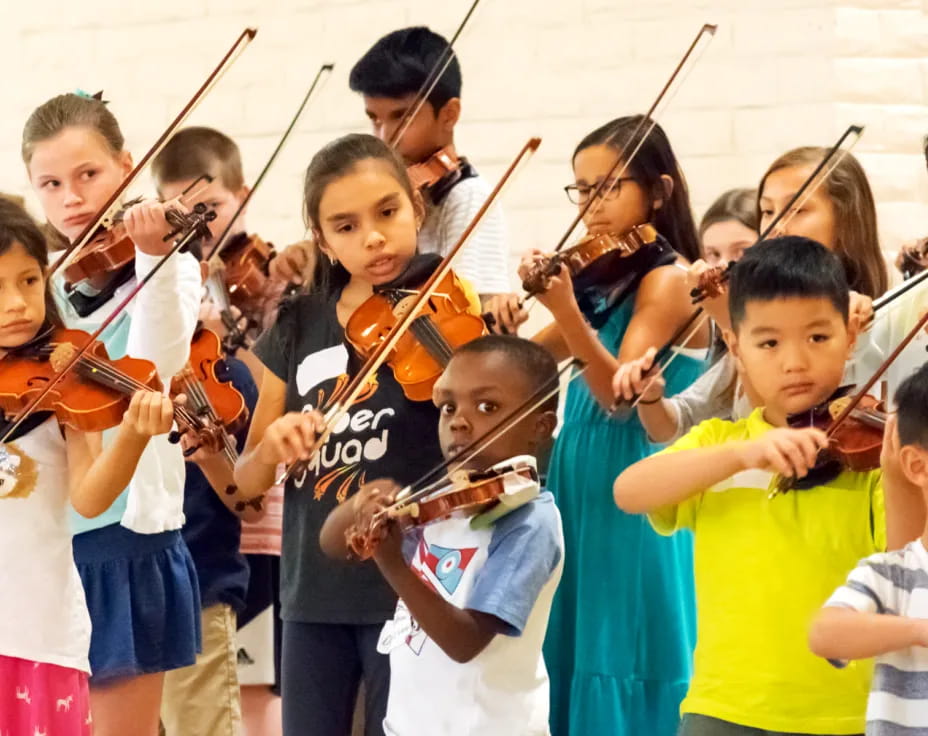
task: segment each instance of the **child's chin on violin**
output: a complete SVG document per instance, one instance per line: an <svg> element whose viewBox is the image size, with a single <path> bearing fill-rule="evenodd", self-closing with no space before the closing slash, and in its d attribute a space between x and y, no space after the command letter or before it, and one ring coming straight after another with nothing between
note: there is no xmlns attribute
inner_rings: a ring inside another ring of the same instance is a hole
<svg viewBox="0 0 928 736"><path fill-rule="evenodd" d="M371 482L330 514L319 537L325 553L344 560L348 555L347 535L366 533L375 563L400 598L395 617L384 626L377 650L391 656L391 681L386 726L389 733L408 734L440 732L450 734L480 732L495 733L547 733L548 689L541 653L552 598L560 576L563 543L559 516L551 495L539 488L533 457L549 439L556 425L557 394L530 411L523 408L544 386L557 385L557 364L544 348L516 337L484 336L459 348L436 384L433 398L440 411L439 439L452 476L456 470L471 471L468 481L439 489L418 502L423 512L432 500L456 493L461 505L450 505L432 520L424 515L411 519L397 512L408 492L389 479ZM485 526L471 521L496 502L466 497L466 491L480 483L473 474L492 469L521 485L534 485L526 500ZM511 430L474 455L470 449L508 417L525 414ZM449 677L473 684L474 692L465 694L445 686ZM411 692L417 692L429 713L410 708ZM467 703L466 726L452 715L461 712ZM507 682L506 694L494 691L494 683ZM453 671L461 667L471 668L472 676Z"/></svg>

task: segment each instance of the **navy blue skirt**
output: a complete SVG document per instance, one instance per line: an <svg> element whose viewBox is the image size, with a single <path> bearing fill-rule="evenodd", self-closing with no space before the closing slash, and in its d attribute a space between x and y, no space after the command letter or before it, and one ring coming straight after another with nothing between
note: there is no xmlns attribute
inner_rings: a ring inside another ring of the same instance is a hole
<svg viewBox="0 0 928 736"><path fill-rule="evenodd" d="M179 530L150 535L137 534L116 523L102 528L73 536L73 546L75 562L84 587L92 625L90 655L91 685L107 684L115 680L180 668L194 663L201 644L200 600L194 563Z"/></svg>

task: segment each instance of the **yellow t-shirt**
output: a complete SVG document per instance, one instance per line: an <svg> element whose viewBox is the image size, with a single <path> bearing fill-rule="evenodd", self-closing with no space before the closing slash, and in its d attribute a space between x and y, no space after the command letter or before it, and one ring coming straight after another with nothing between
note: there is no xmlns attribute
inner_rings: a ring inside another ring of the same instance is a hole
<svg viewBox="0 0 928 736"><path fill-rule="evenodd" d="M885 548L885 514L880 472L860 473L845 472L829 485L768 498L773 474L763 470L744 471L683 502L649 514L652 525L662 534L689 527L694 534L698 629L693 678L680 712L701 714L760 729L815 734L851 734L864 732L866 704L872 667L867 661L840 670L810 653L806 639L812 618L859 560ZM699 425L663 453L720 445L731 441L755 439L772 429L759 410L735 423L714 418Z"/></svg>

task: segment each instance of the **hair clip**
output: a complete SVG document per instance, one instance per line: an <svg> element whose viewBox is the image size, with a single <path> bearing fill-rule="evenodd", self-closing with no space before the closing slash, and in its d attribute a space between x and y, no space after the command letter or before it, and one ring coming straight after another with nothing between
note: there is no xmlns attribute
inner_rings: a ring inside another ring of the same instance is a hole
<svg viewBox="0 0 928 736"><path fill-rule="evenodd" d="M87 92L81 89L76 89L74 93L78 96L87 99L92 99L103 103L104 104L108 104L109 101L103 99L103 91L101 90L94 94L87 93Z"/></svg>

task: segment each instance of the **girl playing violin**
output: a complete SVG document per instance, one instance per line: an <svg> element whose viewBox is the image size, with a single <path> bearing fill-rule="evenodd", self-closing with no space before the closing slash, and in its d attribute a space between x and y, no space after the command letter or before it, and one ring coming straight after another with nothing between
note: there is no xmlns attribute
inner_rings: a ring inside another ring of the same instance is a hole
<svg viewBox="0 0 928 736"><path fill-rule="evenodd" d="M621 421L608 417L604 408L612 403L611 378L618 361L638 354L650 344L665 344L692 313L683 270L673 263L698 258L698 245L685 182L664 131L656 125L622 176L612 182L583 218L589 232L625 234L633 228L650 222L677 252L665 245L665 263L643 273L622 273L622 259L607 280L581 293L581 308L564 267L539 298L552 313L556 322L537 337L561 360L570 353L587 363L586 385L573 385L568 389L564 422L553 449L547 482L564 517L568 564L552 614L552 635L545 646L552 680L552 733L561 736L571 733L647 733L668 736L676 729L678 705L686 690L693 639L692 557L689 539L663 540L640 519L615 511L606 490L617 472L651 452L647 437L636 417ZM632 151L639 140L629 141L642 116L620 118L588 134L578 145L572 158L575 182L566 189L573 202L583 206L626 148ZM701 373L709 329L703 328L694 344L702 347L676 359L669 380L679 391ZM537 252L524 258L521 272L524 279L541 257ZM625 289L615 288L624 279Z"/></svg>
<svg viewBox="0 0 928 736"><path fill-rule="evenodd" d="M86 736L91 733L88 685L91 626L84 594L72 554L67 503L87 518L101 515L126 487L151 436L169 431L173 420L172 403L158 391L136 392L113 438L103 450L100 433L84 433L59 423L52 411L35 412L0 449L0 546L5 559L0 604L4 614L0 623L0 734L48 733L64 736ZM46 242L40 230L21 207L0 198L0 372L16 350L46 328L62 326L43 275L47 264Z"/></svg>
<svg viewBox="0 0 928 736"><path fill-rule="evenodd" d="M199 606L192 560L181 537L184 470L181 449L161 436L150 443L128 487L104 513L91 520L73 513L74 556L85 588L93 626L90 655L92 696L96 736L157 733L163 671L193 664L199 644ZM78 237L133 168L117 121L101 100L67 93L47 101L31 114L23 130L22 153L29 178L49 223L71 241ZM153 361L165 382L186 364L199 306L201 287L199 265L191 254L175 254L100 337L112 357L127 354ZM110 314L138 279L151 270L171 246L163 240L170 229L165 218L166 206L156 200L133 205L124 215L125 228L135 247L135 259L116 273L98 271L66 293L58 277L52 285L67 326L92 331Z"/></svg>
<svg viewBox="0 0 928 736"><path fill-rule="evenodd" d="M416 257L417 234L424 216L423 200L412 189L403 164L383 142L370 135L348 135L329 144L313 157L305 176L304 211L317 251L317 271L311 292L282 304L276 324L256 343L255 352L266 368L245 451L234 476L243 495L259 495L274 484L277 464L308 460L305 470L288 479L285 492L281 600L284 625L282 674L284 731L288 734L302 734L309 728L334 736L350 734L352 710L360 679L364 678L367 733L379 733L386 707L389 662L375 650L380 630L395 608L395 596L372 562L352 568L326 560L317 542L320 528L331 510L371 478L390 477L407 484L441 459L435 431L437 412L430 403L407 400L390 368L384 365L317 454L309 456L316 435L323 427L322 415L357 367L356 355L345 346L346 325L357 309L371 298L374 288L394 281L424 257Z"/></svg>
<svg viewBox="0 0 928 736"><path fill-rule="evenodd" d="M858 332L872 316L871 300L885 292L888 278L877 235L875 204L865 172L852 154L846 154L824 181L776 233L799 235L816 240L839 255L851 287L851 316ZM656 352L653 348L641 357L623 364L616 373L614 386L617 396L630 397L644 393L638 407L638 415L652 439L658 442L675 441L700 422L713 417L738 419L748 415L753 408L750 388L739 381L731 355L725 355L687 390L670 398L664 398L664 383L660 377L652 382L650 373ZM784 153L768 168L758 188L757 208L759 229L763 232L788 203L828 150L817 147L804 147ZM879 364L883 353L873 345L890 346L889 339L865 333L860 336L854 356L848 367L848 382L867 379ZM717 297L706 299L703 305L722 330L729 329L727 291L723 286ZM703 264L694 264L693 272L698 272Z"/></svg>
<svg viewBox="0 0 928 736"><path fill-rule="evenodd" d="M541 651L551 603L562 569L563 541L559 514L551 494L538 488L537 477L519 479L509 491L524 493L526 484L535 486L535 496L486 527L474 528L471 515L462 512L403 534L397 521L388 522L386 535L375 548L374 557L379 570L400 597L394 617L382 629L379 650L390 654L390 696L384 728L387 733L405 736L436 734L454 736L478 733L548 735L548 682ZM556 389L549 400L463 466L468 469L500 468L516 459L533 462L539 449L549 441L556 423L558 370L555 361L543 347L521 338L494 335L479 338L458 349L434 388L434 402L440 413L438 433L445 459L450 460L549 385ZM369 482L351 500L331 511L319 538L324 550L335 559L347 559L346 534L353 523L363 528L372 515L392 503L399 486L391 479Z"/></svg>

